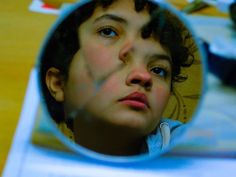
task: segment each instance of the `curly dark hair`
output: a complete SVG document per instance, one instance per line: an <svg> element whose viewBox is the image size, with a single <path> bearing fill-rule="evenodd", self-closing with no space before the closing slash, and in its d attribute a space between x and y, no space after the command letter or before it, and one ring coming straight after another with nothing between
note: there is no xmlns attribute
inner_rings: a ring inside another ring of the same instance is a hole
<svg viewBox="0 0 236 177"><path fill-rule="evenodd" d="M54 67L60 70L60 74L67 80L69 67L74 55L80 48L78 29L80 25L90 17L97 6L101 6L105 8L109 7L115 0L93 0L82 5L82 8L78 7L75 9L61 21L57 27L53 30L42 51L39 62L40 82L43 96L49 112L54 120L58 123L65 120L64 119L63 105L54 99L49 92L45 82L45 79L47 71L50 67ZM191 35L188 29L183 24L176 15L172 14L169 10L163 8L158 4L148 0L134 0L134 7L137 13L147 8L151 18L148 24L145 25L142 30L142 36L144 39L149 38L151 34L155 36L164 47L168 48L171 54L172 62L172 81L180 82L186 79L187 77L181 74L181 67L188 67L193 63L194 57L194 53L196 48Z"/></svg>

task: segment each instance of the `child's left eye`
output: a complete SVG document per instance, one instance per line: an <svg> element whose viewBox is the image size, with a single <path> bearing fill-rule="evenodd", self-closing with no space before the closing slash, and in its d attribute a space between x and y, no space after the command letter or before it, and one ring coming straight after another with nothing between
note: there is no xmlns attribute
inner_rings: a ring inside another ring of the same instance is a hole
<svg viewBox="0 0 236 177"><path fill-rule="evenodd" d="M118 33L110 27L106 27L102 29L101 29L98 31L100 35L104 37L111 38L118 36Z"/></svg>
<svg viewBox="0 0 236 177"><path fill-rule="evenodd" d="M151 73L152 71L153 73L162 77L166 77L167 75L167 71L163 68L159 67L155 67L151 69Z"/></svg>

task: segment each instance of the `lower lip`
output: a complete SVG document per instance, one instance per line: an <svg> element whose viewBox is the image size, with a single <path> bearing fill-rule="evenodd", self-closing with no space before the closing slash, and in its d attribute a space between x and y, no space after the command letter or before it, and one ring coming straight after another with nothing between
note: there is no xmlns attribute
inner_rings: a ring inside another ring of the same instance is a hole
<svg viewBox="0 0 236 177"><path fill-rule="evenodd" d="M137 109L147 109L148 108L146 104L145 103L134 100L124 100L120 102L123 104Z"/></svg>

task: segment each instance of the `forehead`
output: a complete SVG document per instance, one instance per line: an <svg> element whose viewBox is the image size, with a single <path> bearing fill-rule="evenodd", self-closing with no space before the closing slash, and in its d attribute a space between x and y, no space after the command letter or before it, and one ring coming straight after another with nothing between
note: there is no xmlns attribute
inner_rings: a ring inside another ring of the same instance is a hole
<svg viewBox="0 0 236 177"><path fill-rule="evenodd" d="M102 16L105 14L110 14L122 18L120 19L124 19L127 23L132 25L132 24L138 27L142 26L147 23L150 19L150 16L147 10L144 8L142 11L138 12L135 9L135 4L133 0L115 0L112 4L105 8L104 8L101 6L96 7L94 12L89 20L94 21L101 16Z"/></svg>

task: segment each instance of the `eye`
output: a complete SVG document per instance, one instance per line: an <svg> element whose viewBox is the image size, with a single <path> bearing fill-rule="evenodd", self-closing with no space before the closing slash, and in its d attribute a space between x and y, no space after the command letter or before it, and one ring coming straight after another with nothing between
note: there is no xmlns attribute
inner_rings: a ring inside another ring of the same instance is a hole
<svg viewBox="0 0 236 177"><path fill-rule="evenodd" d="M103 28L98 30L98 33L102 36L108 38L113 38L118 36L118 33L111 27L103 27Z"/></svg>
<svg viewBox="0 0 236 177"><path fill-rule="evenodd" d="M157 75L162 77L166 77L167 75L167 70L161 67L155 67L150 70L150 71Z"/></svg>

